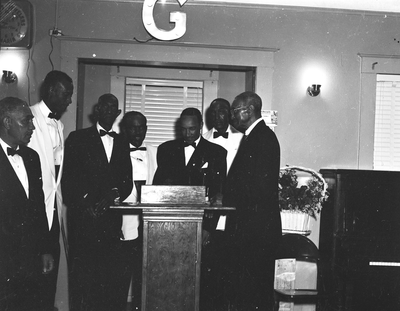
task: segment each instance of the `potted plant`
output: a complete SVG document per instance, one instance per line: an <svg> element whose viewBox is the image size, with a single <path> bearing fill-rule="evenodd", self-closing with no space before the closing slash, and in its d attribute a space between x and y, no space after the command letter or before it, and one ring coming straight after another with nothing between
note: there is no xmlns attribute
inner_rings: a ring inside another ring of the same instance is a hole
<svg viewBox="0 0 400 311"><path fill-rule="evenodd" d="M279 201L282 223L282 230L287 231L301 233L309 233L310 221L310 217L316 219L322 208L322 203L327 200L329 194L327 191L327 184L322 175L311 169L295 166L287 166L280 169L279 186Z"/></svg>

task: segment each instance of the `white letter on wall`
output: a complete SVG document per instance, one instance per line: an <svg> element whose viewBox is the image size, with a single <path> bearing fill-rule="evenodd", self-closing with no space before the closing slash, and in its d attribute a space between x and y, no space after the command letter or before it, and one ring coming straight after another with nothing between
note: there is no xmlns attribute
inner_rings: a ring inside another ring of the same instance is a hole
<svg viewBox="0 0 400 311"><path fill-rule="evenodd" d="M160 40L175 40L181 38L185 34L186 30L186 13L179 12L175 11L170 13L170 22L175 23L175 27L168 31L158 28L155 23L153 16L154 6L158 0L144 0L143 8L142 13L142 17L144 25L149 34L156 38ZM181 7L188 0L177 0Z"/></svg>

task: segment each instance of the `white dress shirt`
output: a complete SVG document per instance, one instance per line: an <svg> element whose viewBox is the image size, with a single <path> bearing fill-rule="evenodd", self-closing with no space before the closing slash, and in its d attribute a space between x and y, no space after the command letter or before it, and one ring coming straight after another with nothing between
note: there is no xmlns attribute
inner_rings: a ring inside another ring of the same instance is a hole
<svg viewBox="0 0 400 311"><path fill-rule="evenodd" d="M217 130L213 128L204 134L203 133L203 137L207 140L213 143L217 144L221 146L227 150L227 155L226 159L227 165L227 174L235 157L241 141L243 134L231 126L228 126L227 132L228 134L228 138L221 137L214 138L214 132L217 132Z"/></svg>
<svg viewBox="0 0 400 311"><path fill-rule="evenodd" d="M194 147L190 145L191 146L187 146L184 148L185 156L185 164L187 165L190 160L190 159L193 154L195 150L195 148ZM196 147L198 146L200 139L200 135L199 138L195 141Z"/></svg>
<svg viewBox="0 0 400 311"><path fill-rule="evenodd" d="M226 159L227 165L227 174L235 157L239 147L243 134L230 125L227 127L228 139L221 136L214 138L214 132L218 131L214 128L213 128L204 134L203 133L203 137L207 140L213 143L217 144L221 146L227 150L227 155ZM226 215L221 215L217 224L216 230L225 230L226 219Z"/></svg>
<svg viewBox="0 0 400 311"><path fill-rule="evenodd" d="M251 125L245 132L245 135L248 136L254 128L259 122L264 121L264 120L262 117L258 119L252 124Z"/></svg>
<svg viewBox="0 0 400 311"><path fill-rule="evenodd" d="M108 161L109 163L112 155L112 154L114 138L109 135L103 135L105 136L100 136L101 139L105 150ZM96 125L98 132L100 132L100 130L103 130L107 132L98 122ZM113 131L112 129L109 131Z"/></svg>

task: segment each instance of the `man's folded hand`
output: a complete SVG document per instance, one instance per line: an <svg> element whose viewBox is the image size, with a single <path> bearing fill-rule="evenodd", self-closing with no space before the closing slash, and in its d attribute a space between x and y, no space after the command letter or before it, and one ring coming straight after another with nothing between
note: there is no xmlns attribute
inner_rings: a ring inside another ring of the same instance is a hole
<svg viewBox="0 0 400 311"><path fill-rule="evenodd" d="M97 202L92 210L92 213L94 217L99 217L103 215L110 207L111 205L115 204L119 204L119 198L120 196L117 188L113 188L108 192Z"/></svg>

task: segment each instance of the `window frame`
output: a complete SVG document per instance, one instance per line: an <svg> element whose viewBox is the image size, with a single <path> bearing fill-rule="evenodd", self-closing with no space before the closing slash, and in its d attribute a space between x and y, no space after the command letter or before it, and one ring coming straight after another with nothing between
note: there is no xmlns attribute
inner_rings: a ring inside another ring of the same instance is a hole
<svg viewBox="0 0 400 311"><path fill-rule="evenodd" d="M203 111L204 94L204 81L192 80L158 79L125 77L124 108L125 113L133 110L141 112L146 116L148 128L145 143L157 146L166 141L171 140L176 138L176 123L182 110L189 107L193 107Z"/></svg>

